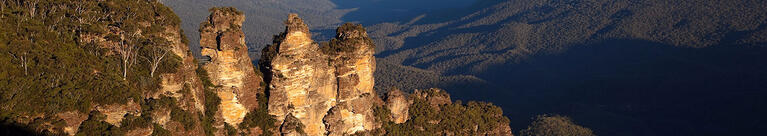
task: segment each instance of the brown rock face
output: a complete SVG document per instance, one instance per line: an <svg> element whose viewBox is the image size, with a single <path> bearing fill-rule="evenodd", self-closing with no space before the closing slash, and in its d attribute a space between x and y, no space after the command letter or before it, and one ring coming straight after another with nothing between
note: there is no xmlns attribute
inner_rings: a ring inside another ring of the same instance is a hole
<svg viewBox="0 0 767 136"><path fill-rule="evenodd" d="M398 124L406 122L409 118L408 116L409 116L408 112L410 105L410 101L409 103L408 99L402 91L398 89L393 89L387 93L386 102L386 107L390 110L391 114L391 118L394 123Z"/></svg>
<svg viewBox="0 0 767 136"><path fill-rule="evenodd" d="M244 34L241 29L241 25L245 19L241 13L232 8L212 8L208 20L204 21L200 29L201 36L200 43L202 48L201 53L202 55L210 58L210 61L204 64L203 68L207 70L212 83L217 86L216 91L217 95L222 99L219 108L225 122L231 125L235 126L240 123L244 117L248 112L257 108L258 104L256 95L261 92L259 84L262 80L254 71L252 62L248 56L244 38Z"/></svg>
<svg viewBox="0 0 767 136"><path fill-rule="evenodd" d="M104 121L111 124L119 127L121 124L121 122L126 114L130 114L137 115L140 113L141 109L140 105L136 104L133 100L129 100L127 104L120 104L104 105L96 106L96 110L106 115L106 117Z"/></svg>
<svg viewBox="0 0 767 136"><path fill-rule="evenodd" d="M65 112L57 114L58 117L65 121L64 132L70 135L74 135L78 132L80 124L84 121L88 119L88 115L80 113L81 112L75 111L68 111L70 112Z"/></svg>
<svg viewBox="0 0 767 136"><path fill-rule="evenodd" d="M337 90L335 76L334 77L335 70L329 64L327 55L323 54L316 43L311 38L308 28L296 14L291 14L286 22L287 26L286 31L275 37L275 42L264 49L261 66L266 69L270 95L268 105L268 110L269 114L276 116L278 121L283 125L280 132L290 134L298 132L292 129L301 128L306 135L326 135L325 125L322 120L326 115L328 110L336 104ZM288 123L297 123L302 125L302 127L283 127ZM284 119L288 116L296 119L292 122L288 122Z"/></svg>
<svg viewBox="0 0 767 136"><path fill-rule="evenodd" d="M162 37L171 43L167 51L180 57L181 62L175 73L168 73L159 75L161 79L160 86L160 91L144 97L158 99L163 95L167 95L176 100L177 106L186 111L195 115L198 113L204 113L204 92L202 84L196 73L198 66L187 44L181 41L183 40L182 34L178 25L165 26L165 31ZM152 121L175 133L182 130L180 129L170 129L168 122L170 119L170 110L159 110L152 113ZM125 135L148 135L152 133L153 128L150 125L146 128L138 128L134 130L129 130ZM196 129L194 130L185 130L191 133L195 133L199 134L203 133L201 129ZM200 124L196 124L196 128L201 128ZM189 119L193 121L197 119Z"/></svg>
<svg viewBox="0 0 767 136"><path fill-rule="evenodd" d="M160 75L162 79L161 86L161 91L153 95L154 98L159 98L159 94L169 94L177 100L182 108L186 110L195 110L200 112L204 111L203 100L203 90L201 81L196 75L195 71L198 67L187 45L181 41L182 38L179 26L169 26L166 29L166 34L165 39L171 43L170 53L173 53L181 58L181 64L175 73L169 73ZM179 92L185 88L190 90L188 92Z"/></svg>
<svg viewBox="0 0 767 136"><path fill-rule="evenodd" d="M373 72L375 71L374 45L362 26L348 23L338 28L336 38L331 40L328 46L323 48L323 51L330 56L331 63L336 70L336 76L338 84L338 95L337 106L333 108L325 120L331 130L329 135L344 135L353 134L359 131L368 131L376 128L374 117L372 110L373 103L376 98L373 88L374 84Z"/></svg>
<svg viewBox="0 0 767 136"><path fill-rule="evenodd" d="M270 95L269 102L269 113L276 116L283 126L281 132L285 134L294 134L299 132L292 129L301 128L306 135L347 135L359 132L372 130L379 127L373 114L372 107L380 100L373 91L374 82L373 73L375 69L374 46L362 25L346 24L338 28L336 38L332 40L330 44L321 48L312 40L307 25L295 14L291 14L286 22L286 31L275 37L274 43L263 50L261 65L267 75ZM286 120L287 115L296 119L290 122ZM288 124L296 124L298 121L301 125L284 126Z"/></svg>
<svg viewBox="0 0 767 136"><path fill-rule="evenodd" d="M124 134L127 136L150 136L152 134L153 130L153 128L149 127L145 128L139 128L131 130L129 130Z"/></svg>

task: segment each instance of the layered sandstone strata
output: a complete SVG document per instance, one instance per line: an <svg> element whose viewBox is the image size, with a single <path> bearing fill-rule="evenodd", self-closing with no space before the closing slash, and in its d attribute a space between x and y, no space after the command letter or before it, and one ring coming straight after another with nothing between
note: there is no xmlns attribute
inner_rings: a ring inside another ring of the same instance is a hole
<svg viewBox="0 0 767 136"><path fill-rule="evenodd" d="M325 125L322 120L327 114L331 107L335 106L338 93L335 78L335 69L329 65L328 56L322 53L319 49L319 45L311 39L311 35L306 24L295 14L291 14L286 22L286 30L275 38L275 42L264 49L261 66L265 69L266 77L269 87L269 114L276 116L278 123L282 124L281 132L286 135L324 135L327 133ZM296 127L286 124L301 124ZM294 129L300 129L304 134ZM290 121L285 119L290 117Z"/></svg>
<svg viewBox="0 0 767 136"><path fill-rule="evenodd" d="M242 24L245 19L243 14L232 8L215 8L211 10L209 18L203 22L200 31L201 54L205 57L209 57L209 61L202 66L207 71L211 81L215 87L216 92L221 101L219 108L219 112L225 122L233 126L241 123L244 117L248 112L258 108L257 94L261 92L259 83L262 81L261 77L255 73L252 62L248 56L247 48L245 44L243 31L241 29Z"/></svg>
<svg viewBox="0 0 767 136"><path fill-rule="evenodd" d="M276 116L282 127L281 132L287 135L301 135L299 131L292 130L300 128L308 135L347 135L359 132L373 130L381 125L375 121L372 109L374 105L382 103L373 90L374 82L373 73L375 69L374 46L364 29L361 25L345 24L337 29L337 35L329 44L321 46L312 40L307 25L295 14L291 14L286 22L286 31L275 37L274 43L263 50L262 59L260 63L266 74L270 94L269 101L269 114Z"/></svg>
<svg viewBox="0 0 767 136"><path fill-rule="evenodd" d="M398 124L406 122L409 118L409 113L408 113L411 103L406 96L401 90L397 89L392 89L387 93L386 100L386 104L385 106L390 110L391 114L391 118L392 122Z"/></svg>
<svg viewBox="0 0 767 136"><path fill-rule="evenodd" d="M325 120L331 130L329 135L346 135L353 134L360 131L368 131L377 128L372 108L378 98L375 94L373 89L374 83L373 73L375 69L374 45L362 25L347 23L338 28L336 37L325 47L323 47L323 51L330 56L331 65L335 68L335 74L338 84L338 95L337 104L329 113Z"/></svg>

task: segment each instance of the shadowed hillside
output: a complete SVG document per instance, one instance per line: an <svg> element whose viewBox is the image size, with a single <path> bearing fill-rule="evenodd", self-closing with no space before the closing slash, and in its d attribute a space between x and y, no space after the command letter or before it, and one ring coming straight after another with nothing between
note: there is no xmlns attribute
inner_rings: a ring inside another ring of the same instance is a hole
<svg viewBox="0 0 767 136"><path fill-rule="evenodd" d="M447 74L469 74L481 72L486 68L506 63L513 63L533 54L551 54L565 51L569 45L601 41L607 39L640 39L677 46L697 48L723 44L753 44L764 43L763 37L767 20L767 11L762 10L767 5L756 1L716 1L698 2L686 1L676 2L654 1L639 2L627 1L514 1L501 3L478 11L459 19L444 22L420 24L418 20L413 23L385 23L371 26L371 32L376 42L380 44L378 56L390 61ZM705 7L710 4L714 7Z"/></svg>
<svg viewBox="0 0 767 136"><path fill-rule="evenodd" d="M558 55L540 55L516 64L511 64L496 68L491 68L477 76L492 82L499 91L485 93L469 92L451 92L457 96L468 96L480 99L487 99L510 111L509 117L527 117L545 113L557 113L569 115L595 131L599 135L665 135L732 134L747 135L764 128L757 123L765 120L761 115L767 112L759 107L767 104L762 98L767 95L764 91L767 74L764 70L767 66L762 60L767 49L763 47L752 47L744 48L720 46L698 49L675 47L652 42L631 40L612 40L604 42L578 46ZM524 118L512 118L512 128L523 128L528 120ZM735 112L740 116L731 116Z"/></svg>
<svg viewBox="0 0 767 136"><path fill-rule="evenodd" d="M428 12L447 11L446 8L456 8L470 5L473 1L457 0L452 0L448 1L440 0L432 0L410 1L403 0L389 1L367 0L358 1L342 0L281 0L277 1L259 0L229 0L225 1L217 0L164 0L160 2L174 9L174 10L183 21L182 26L186 35L198 35L198 23L205 19L205 14L209 8L220 6L230 6L235 7L243 11L250 20L245 23L243 28L246 34L252 36L246 37L251 54L255 54L261 50L265 45L271 43L272 34L280 32L283 21L282 19L285 14L292 13L297 13L302 15L310 25L315 38L323 40L328 40L333 37L334 27L344 22L358 22L366 25L387 22L406 20ZM198 52L199 42L199 37L194 36L190 36L190 45L194 53ZM255 55L251 55L251 59L257 59L261 56Z"/></svg>
<svg viewBox="0 0 767 136"><path fill-rule="evenodd" d="M528 118L541 113L560 112L583 122L585 126L593 128L598 135L673 135L726 134L730 132L752 133L760 125L752 124L765 120L753 114L757 118L731 117L732 111L761 113L758 107L766 104L756 98L764 96L764 63L758 58L764 58L767 15L764 9L767 4L757 1L598 1L576 0L522 1L500 2L475 10L446 21L429 17L440 13L425 14L406 22L379 23L368 28L378 47L378 61L394 65L399 64L428 73L433 73L436 80L455 75L470 77L484 82L474 83L438 84L444 88L448 88L460 99L488 99L509 110L513 128L524 128ZM409 84L400 84L399 88L418 88L425 85L419 84L433 79L405 78L396 81ZM391 79L397 77L408 77L403 73L382 71L377 76L381 79ZM389 86L377 86L383 90Z"/></svg>
<svg viewBox="0 0 767 136"><path fill-rule="evenodd" d="M333 31L327 27L343 21L358 22L364 24L376 45L376 59L379 69L375 73L377 90L380 94L393 87L408 90L437 86L448 89L458 99L489 100L509 111L513 128L525 128L534 115L553 112L569 116L594 130L596 135L648 135L751 134L763 128L759 123L766 120L758 116L766 102L758 98L765 97L765 63L759 60L764 57L767 34L767 3L759 0L711 0L707 1L689 0L674 1L652 0L518 0L514 1L480 0L475 2L393 1L368 0L364 1L337 0L327 1L278 1L274 2L246 1L210 1L194 0L164 2L177 10L184 21L194 17L178 10L187 7L207 8L198 5L231 5L242 8L252 20L244 25L245 32L259 37L247 37L252 55L268 42L270 35L279 31L280 18L284 13L297 12L305 16L316 39L328 39ZM195 31L198 20L192 20L182 25ZM260 26L267 26L275 28L256 28Z"/></svg>

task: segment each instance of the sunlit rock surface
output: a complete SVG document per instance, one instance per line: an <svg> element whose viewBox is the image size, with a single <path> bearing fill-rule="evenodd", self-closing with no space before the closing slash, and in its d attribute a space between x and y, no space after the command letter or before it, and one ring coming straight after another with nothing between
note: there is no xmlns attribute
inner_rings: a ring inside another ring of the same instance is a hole
<svg viewBox="0 0 767 136"><path fill-rule="evenodd" d="M267 47L264 51L261 64L266 70L270 93L269 102L269 114L277 116L278 122L289 123L296 123L285 121L287 116L293 116L296 122L301 123L303 127L302 130L308 135L324 135L326 132L325 125L322 120L326 115L328 110L336 104L337 90L335 76L334 77L335 70L329 64L327 55L323 54L319 49L318 45L311 39L311 35L305 23L295 14L291 14L286 22L287 26L285 32L275 37L275 42ZM292 128L287 128L283 127L281 131L284 133L293 132Z"/></svg>
<svg viewBox="0 0 767 136"><path fill-rule="evenodd" d="M140 113L140 105L136 104L133 100L129 100L128 103L124 104L100 105L102 106L96 106L96 110L107 116L104 120L106 122L116 126L120 126L123 119L125 115L130 113L135 115Z"/></svg>
<svg viewBox="0 0 767 136"><path fill-rule="evenodd" d="M327 47L322 47L325 53L330 55L331 65L335 68L338 85L338 105L333 109L325 120L331 130L329 135L346 135L353 134L359 131L367 131L377 128L372 110L376 97L373 89L374 83L373 73L375 70L375 57L373 57L375 47L362 26L349 23L346 23L337 29L337 36L331 40Z"/></svg>
<svg viewBox="0 0 767 136"><path fill-rule="evenodd" d="M391 118L394 123L398 124L406 122L409 118L407 117L409 116L408 111L410 104L407 97L405 95L401 90L397 89L392 89L387 93L386 102L386 107L390 110L391 114Z"/></svg>
<svg viewBox="0 0 767 136"><path fill-rule="evenodd" d="M216 93L220 97L221 101L219 108L225 122L233 126L237 126L248 112L258 107L256 96L260 88L259 84L262 80L260 76L256 75L251 61L247 54L247 49L244 39L244 34L241 29L241 25L245 19L241 13L231 8L215 8L211 10L209 18L203 22L200 29L201 35L200 41L202 49L202 55L211 59L202 66L207 71L212 83L216 86Z"/></svg>
<svg viewBox="0 0 767 136"><path fill-rule="evenodd" d="M167 51L180 57L181 63L175 73L170 73L159 75L161 78L161 91L151 96L158 99L160 94L169 94L179 102L179 106L184 109L190 111L197 111L201 112L204 111L203 100L203 88L201 81L196 75L195 71L198 67L192 54L187 44L182 42L182 34L179 26L167 26L165 30L166 35L164 36L165 40L169 41L171 45ZM189 92L180 92L186 88ZM173 58L164 58L168 60Z"/></svg>

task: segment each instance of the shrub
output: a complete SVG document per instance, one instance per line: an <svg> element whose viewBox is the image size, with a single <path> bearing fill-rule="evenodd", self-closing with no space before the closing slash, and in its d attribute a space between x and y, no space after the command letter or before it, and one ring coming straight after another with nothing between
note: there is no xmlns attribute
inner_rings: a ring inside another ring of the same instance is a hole
<svg viewBox="0 0 767 136"><path fill-rule="evenodd" d="M253 128L254 127L259 127L262 131L262 135L268 135L266 136L272 135L271 131L268 131L273 128L276 121L277 120L273 119L277 117L268 114L267 104L268 100L264 93L259 93L257 97L257 98L259 102L259 108L255 110L250 112L244 117L243 121L240 125L239 128L244 130L245 129Z"/></svg>
<svg viewBox="0 0 767 136"><path fill-rule="evenodd" d="M106 116L96 111L90 112L89 117L89 118L80 124L79 130L77 134L79 136L105 135L124 135L124 131L117 127L106 122L102 121L105 117Z"/></svg>
<svg viewBox="0 0 767 136"><path fill-rule="evenodd" d="M201 126L203 126L203 129L208 136L212 136L216 130L213 126L214 122L215 122L214 118L215 114L218 110L218 106L221 100L220 99L213 90L215 87L210 80L206 70L201 67L203 66L198 66L198 69L196 70L196 74L203 84L204 101L205 113L203 114L198 114L201 121Z"/></svg>
<svg viewBox="0 0 767 136"><path fill-rule="evenodd" d="M223 123L225 124L224 130L227 130L225 131L227 136L233 136L237 135L237 130L233 127L227 123Z"/></svg>
<svg viewBox="0 0 767 136"><path fill-rule="evenodd" d="M374 114L378 120L382 121L382 126L383 132L379 131L375 133L387 133L384 135L425 135L427 136L442 135L449 132L455 135L481 135L494 129L500 125L509 124L509 119L503 116L500 108L489 103L479 102L470 102L464 105L459 101L452 104L441 105L439 109L433 108L428 101L416 97L409 109L409 113L410 119L404 123L399 124L395 124L389 120L389 110L385 107L378 107L374 108ZM476 131L467 128L473 128L476 127Z"/></svg>
<svg viewBox="0 0 767 136"><path fill-rule="evenodd" d="M592 131L588 128L583 127L574 123L569 117L557 115L538 115L529 127L519 132L521 136L595 136Z"/></svg>
<svg viewBox="0 0 767 136"><path fill-rule="evenodd" d="M173 105L175 106L171 106L171 112L170 117L171 115L171 120L180 122L186 130L189 130L194 129L196 122L195 118L193 118L192 114L186 111L185 111L177 106Z"/></svg>
<svg viewBox="0 0 767 136"><path fill-rule="evenodd" d="M154 129L153 130L152 135L155 136L170 136L172 135L171 132L165 129L161 126L158 124L153 124Z"/></svg>

